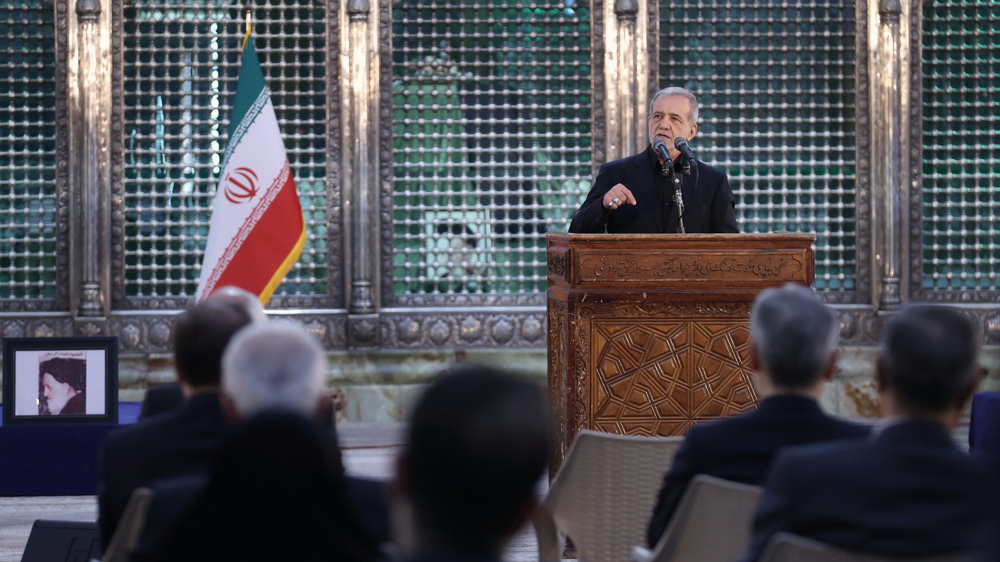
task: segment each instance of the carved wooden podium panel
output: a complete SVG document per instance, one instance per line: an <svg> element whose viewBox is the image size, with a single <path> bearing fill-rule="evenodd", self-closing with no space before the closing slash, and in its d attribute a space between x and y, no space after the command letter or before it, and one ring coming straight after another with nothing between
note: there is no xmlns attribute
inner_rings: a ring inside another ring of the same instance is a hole
<svg viewBox="0 0 1000 562"><path fill-rule="evenodd" d="M547 235L549 390L557 422L557 435L551 467L555 471L577 431L587 429L634 435L683 435L694 423L752 408L756 400L747 364L749 335L748 320L751 303L759 291L790 282L812 284L815 274L812 234L741 235Z"/></svg>

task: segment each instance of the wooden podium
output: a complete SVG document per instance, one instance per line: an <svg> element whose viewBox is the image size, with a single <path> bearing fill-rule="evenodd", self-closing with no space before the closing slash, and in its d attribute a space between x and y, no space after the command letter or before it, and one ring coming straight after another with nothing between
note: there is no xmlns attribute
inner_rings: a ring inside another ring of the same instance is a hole
<svg viewBox="0 0 1000 562"><path fill-rule="evenodd" d="M550 397L556 421L556 439L550 468L555 472L577 431L587 429L624 434L651 436L683 435L695 423L752 408L756 399L747 365L750 305L759 291L791 282L809 285L815 278L814 235L804 234L585 235L547 234L548 300L548 369Z"/></svg>

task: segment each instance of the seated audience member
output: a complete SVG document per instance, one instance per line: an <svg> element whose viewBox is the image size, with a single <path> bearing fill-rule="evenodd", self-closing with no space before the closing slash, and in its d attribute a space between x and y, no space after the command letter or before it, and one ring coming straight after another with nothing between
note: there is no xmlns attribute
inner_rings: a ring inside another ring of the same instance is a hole
<svg viewBox="0 0 1000 562"><path fill-rule="evenodd" d="M156 386L148 389L145 394L138 419L143 420L164 413L173 411L180 407L184 399L179 382L173 382ZM254 322L263 322L267 320L263 307L257 296L250 292L235 286L226 286L218 289L209 296L207 300L223 300L232 302L243 307Z"/></svg>
<svg viewBox="0 0 1000 562"><path fill-rule="evenodd" d="M783 447L848 438L863 438L870 431L866 427L830 417L822 412L817 402L825 383L833 378L836 369L839 325L834 315L808 287L790 284L781 288L764 291L756 299L751 312L749 363L760 402L756 410L691 428L665 477L647 532L647 541L650 548L654 548L664 532L690 481L699 473L752 485L761 485L776 453Z"/></svg>
<svg viewBox="0 0 1000 562"><path fill-rule="evenodd" d="M243 562L286 560L300 562L325 561L364 562L377 559L378 549L357 520L348 502L339 455L324 429L294 411L275 409L258 414L239 425L220 447L217 464L199 498L179 523L177 529L160 554L159 560L185 562L236 560Z"/></svg>
<svg viewBox="0 0 1000 562"><path fill-rule="evenodd" d="M335 431L327 427L330 402L325 393L326 355L318 341L301 325L293 322L277 321L251 325L236 335L225 352L222 363L222 407L227 418L235 424L267 411L290 412L315 421L319 427L327 428L326 439L332 446L331 459L334 476L339 486L344 486L345 476ZM159 481L153 487L154 496L148 512L146 524L132 557L134 562L156 560L176 528L207 485L208 479L203 475ZM347 476L345 493L354 514L361 522L371 543L380 544L390 541L388 500L383 482Z"/></svg>
<svg viewBox="0 0 1000 562"><path fill-rule="evenodd" d="M529 381L483 366L463 366L446 373L427 390L417 406L411 421L407 444L398 464L398 486L413 508L417 548L407 560L411 562L499 561L504 544L528 518L536 503L535 489L547 461L548 415L545 398L540 388Z"/></svg>
<svg viewBox="0 0 1000 562"><path fill-rule="evenodd" d="M139 424L118 429L109 435L104 442L100 458L99 505L99 525L102 543L108 545L122 513L132 493L137 487L150 485L155 480L205 471L228 426L219 403L220 365L222 355L231 337L251 320L243 308L226 301L205 301L179 315L173 325L174 360L178 378L187 400L179 410Z"/></svg>
<svg viewBox="0 0 1000 562"><path fill-rule="evenodd" d="M300 324L289 322L274 322L253 326L237 336L224 359L223 376L223 405L231 419L246 419L258 412L273 409L291 410L312 418L328 429L333 442L337 446L337 438L331 401L325 391L325 378L327 370L326 354L317 340ZM383 482L359 477L347 477L347 495L356 507L358 515L380 545L391 540L387 492ZM338 447L337 450L338 470L343 471Z"/></svg>
<svg viewBox="0 0 1000 562"><path fill-rule="evenodd" d="M985 530L998 511L992 471L982 460L959 450L950 436L979 382L977 371L978 342L972 323L955 311L942 306L910 305L898 312L885 327L876 364L876 383L887 424L874 429L869 440L822 444L785 450L774 460L756 516L749 559L757 560L774 533L789 532L847 549L887 556L904 557L973 552L989 539Z"/></svg>

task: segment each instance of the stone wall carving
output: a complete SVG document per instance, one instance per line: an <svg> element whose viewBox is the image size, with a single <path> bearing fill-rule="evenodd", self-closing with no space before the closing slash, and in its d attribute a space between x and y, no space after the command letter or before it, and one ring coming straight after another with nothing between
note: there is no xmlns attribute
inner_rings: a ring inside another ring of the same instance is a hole
<svg viewBox="0 0 1000 562"><path fill-rule="evenodd" d="M386 347L409 348L461 348L484 347L529 348L545 348L546 323L544 308L524 310L478 310L474 309L429 311L411 311L401 310L383 311L379 318L381 329L382 345Z"/></svg>
<svg viewBox="0 0 1000 562"><path fill-rule="evenodd" d="M871 299L872 267L871 196L870 174L871 166L871 151L870 132L871 122L868 66L870 59L868 43L868 11L862 2L855 11L856 27L855 77L856 155L855 225L856 257L856 289L852 291L833 291L820 293L828 303L868 303Z"/></svg>
<svg viewBox="0 0 1000 562"><path fill-rule="evenodd" d="M73 319L68 313L56 314L51 315L26 317L22 315L12 315L6 314L0 315L0 337L7 338L32 337L67 337L73 335Z"/></svg>
<svg viewBox="0 0 1000 562"><path fill-rule="evenodd" d="M168 354L172 352L171 343L171 331L174 320L180 311L165 311L159 314L137 313L122 313L114 314L107 320L107 334L119 336L119 349L122 354ZM345 347L346 337L346 314L316 312L315 313L289 314L280 312L269 313L269 318L291 318L301 323L314 335L318 338L327 349L339 349Z"/></svg>
<svg viewBox="0 0 1000 562"><path fill-rule="evenodd" d="M111 97L112 106L110 134L111 158L110 191L110 238L111 255L110 284L112 307L117 308L127 308L129 304L125 296L124 269L125 242L124 238L125 224L124 147L124 109L123 4L124 0L113 0L112 7L111 52L112 58Z"/></svg>

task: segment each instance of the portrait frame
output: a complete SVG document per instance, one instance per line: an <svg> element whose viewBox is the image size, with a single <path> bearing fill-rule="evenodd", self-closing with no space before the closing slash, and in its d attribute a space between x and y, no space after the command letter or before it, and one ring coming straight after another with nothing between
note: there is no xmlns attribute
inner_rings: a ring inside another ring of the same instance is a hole
<svg viewBox="0 0 1000 562"><path fill-rule="evenodd" d="M4 338L3 343L3 374L3 425L67 425L90 424L118 425L118 337L53 337L48 338Z"/></svg>

